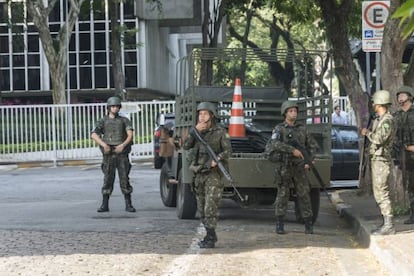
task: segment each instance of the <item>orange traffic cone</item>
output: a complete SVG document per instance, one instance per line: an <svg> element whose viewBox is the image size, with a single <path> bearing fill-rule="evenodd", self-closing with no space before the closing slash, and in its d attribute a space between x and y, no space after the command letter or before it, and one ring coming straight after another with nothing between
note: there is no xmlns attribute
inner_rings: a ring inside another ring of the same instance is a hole
<svg viewBox="0 0 414 276"><path fill-rule="evenodd" d="M232 137L244 138L246 135L245 130L243 105L241 87L241 82L239 78L236 78L232 105L231 114L229 125L229 136Z"/></svg>

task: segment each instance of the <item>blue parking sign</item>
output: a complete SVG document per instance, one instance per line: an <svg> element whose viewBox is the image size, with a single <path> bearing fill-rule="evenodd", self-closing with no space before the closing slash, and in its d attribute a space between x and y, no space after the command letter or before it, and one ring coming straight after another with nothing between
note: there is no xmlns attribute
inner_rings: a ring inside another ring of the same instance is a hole
<svg viewBox="0 0 414 276"><path fill-rule="evenodd" d="M373 34L374 36L373 31L374 30L365 30L364 33L364 38L373 38Z"/></svg>

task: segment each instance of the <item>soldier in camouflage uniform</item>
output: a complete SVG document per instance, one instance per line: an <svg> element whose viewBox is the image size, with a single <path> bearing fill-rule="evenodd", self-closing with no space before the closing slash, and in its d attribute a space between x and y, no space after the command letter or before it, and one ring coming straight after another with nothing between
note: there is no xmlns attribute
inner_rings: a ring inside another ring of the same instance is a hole
<svg viewBox="0 0 414 276"><path fill-rule="evenodd" d="M372 235L386 235L395 233L395 229L393 223L393 219L392 206L390 198L390 187L388 183L391 170L392 162L391 156L395 133L395 128L393 116L390 114L388 109L391 103L389 91L383 90L379 90L372 97L374 111L377 116L373 124L372 131L365 128L361 129L361 134L369 139L370 143L369 148L372 182L374 197L379 207L384 220L384 223L378 228L372 231Z"/></svg>
<svg viewBox="0 0 414 276"><path fill-rule="evenodd" d="M99 120L92 132L91 138L98 143L103 154L102 170L104 174L104 183L102 188L103 200L102 204L97 212L109 212L108 204L109 198L113 190L116 169L118 172L121 190L124 195L126 205L125 210L129 212L134 212L137 210L132 206L131 199L131 194L133 189L129 181L129 174L131 167L129 160L129 154L131 150L133 135L133 127L129 119L118 114L121 107L121 100L117 97L110 97L107 101L108 114Z"/></svg>
<svg viewBox="0 0 414 276"><path fill-rule="evenodd" d="M398 110L394 116L394 120L396 124L397 133L396 138L397 158L399 158L403 169L404 169L403 174L404 174L403 181L408 181L408 194L410 202L410 207L411 213L409 218L403 223L408 224L414 224L414 108L413 103L414 89L408 86L402 86L397 91L397 100L401 110Z"/></svg>
<svg viewBox="0 0 414 276"><path fill-rule="evenodd" d="M184 150L192 150L192 159L190 168L195 175L194 184L194 190L197 202L197 208L202 222L206 230L206 235L203 240L199 242L200 248L213 248L218 239L215 230L217 224L219 203L222 196L224 186L222 174L217 167L217 163L210 158L204 146L199 142L195 138L192 134L193 128L184 143ZM225 129L221 127L217 124L217 118L216 107L213 103L207 102L201 102L197 108L197 115L198 121L195 128L200 133L203 138L211 147L226 167L228 163L228 159L231 155L232 151L229 137Z"/></svg>
<svg viewBox="0 0 414 276"><path fill-rule="evenodd" d="M286 213L291 187L295 188L296 193L302 218L304 219L305 225L305 234L313 234L313 216L310 197L310 184L306 177L306 170L310 170L310 165L305 163L303 153L291 144L298 144L310 151L310 157L316 151L317 145L313 138L307 132L305 126L297 123L298 107L296 103L292 101L286 101L282 104L281 113L284 117L285 121L277 125L274 129L271 138L266 146L265 153L269 160L275 163L275 170L277 190L277 195L275 204L276 224L276 233L281 234L285 234L284 225L284 217Z"/></svg>

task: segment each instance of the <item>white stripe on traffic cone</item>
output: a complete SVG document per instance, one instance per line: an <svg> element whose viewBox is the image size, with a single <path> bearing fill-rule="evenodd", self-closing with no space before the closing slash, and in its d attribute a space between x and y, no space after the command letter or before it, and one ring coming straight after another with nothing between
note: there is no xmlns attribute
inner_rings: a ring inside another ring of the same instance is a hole
<svg viewBox="0 0 414 276"><path fill-rule="evenodd" d="M242 138L246 136L245 132L244 117L243 105L241 87L241 82L239 78L236 78L232 105L230 121L229 126L229 136L232 137L237 137Z"/></svg>

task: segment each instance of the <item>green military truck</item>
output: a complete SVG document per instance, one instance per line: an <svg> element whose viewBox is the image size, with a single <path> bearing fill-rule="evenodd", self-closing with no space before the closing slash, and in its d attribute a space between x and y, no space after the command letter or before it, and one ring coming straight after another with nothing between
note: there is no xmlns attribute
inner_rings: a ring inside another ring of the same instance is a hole
<svg viewBox="0 0 414 276"><path fill-rule="evenodd" d="M264 149L274 127L284 119L281 113L281 105L285 100L295 98L299 107L299 121L306 125L320 146L315 159L315 167L321 176L323 184L312 172L307 173L311 188L312 207L315 221L319 211L320 189L330 185L331 153L331 136L330 117L332 110L332 98L324 75L329 69L329 53L320 51L285 51L272 49L257 51L246 49L195 49L190 55L180 60L177 65L178 76L175 107L174 152L169 161L164 163L160 173L160 195L165 206L176 207L177 215L180 219L193 219L196 213L196 202L192 190L193 174L189 169L189 152L181 148L191 126L196 124L196 108L199 102L207 101L217 104L221 124L228 129L235 84L221 85L213 84L221 64L226 62L249 68L260 65L267 66L277 65L292 66L291 89L295 94L289 94L289 90L282 85L261 87L248 85L248 79L255 80L251 77L242 78L242 93L246 134L246 138L231 138L233 153L229 161L229 172L235 181L232 183L226 182L223 197L231 199L244 206L274 203L277 191L274 181L274 165L264 157ZM206 65L211 67L212 80L210 85L199 85L201 68ZM295 192L292 188L291 200L296 201ZM296 208L297 219L301 219L297 208ZM247 69L244 75L249 76Z"/></svg>

